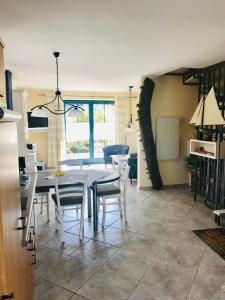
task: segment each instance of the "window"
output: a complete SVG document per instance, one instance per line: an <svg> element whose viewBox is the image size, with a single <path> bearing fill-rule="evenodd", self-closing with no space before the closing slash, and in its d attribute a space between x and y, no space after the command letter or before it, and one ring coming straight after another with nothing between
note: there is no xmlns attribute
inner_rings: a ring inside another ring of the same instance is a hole
<svg viewBox="0 0 225 300"><path fill-rule="evenodd" d="M65 103L77 104L81 106L85 110L83 116L79 117L70 118L66 115L65 119L66 123L66 139L67 153L68 157L74 158L85 159L91 162L103 162L103 150L104 146L115 143L115 110L114 101L90 101L74 100L72 101L65 101Z"/></svg>

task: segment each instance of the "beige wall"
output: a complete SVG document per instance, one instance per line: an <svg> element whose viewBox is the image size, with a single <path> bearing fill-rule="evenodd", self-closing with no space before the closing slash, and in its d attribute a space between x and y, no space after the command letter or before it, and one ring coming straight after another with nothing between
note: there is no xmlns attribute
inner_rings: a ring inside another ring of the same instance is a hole
<svg viewBox="0 0 225 300"><path fill-rule="evenodd" d="M82 92L76 91L78 92L65 91L63 94L64 99L91 99L91 96L104 100L110 99L111 100L116 99L116 101L120 101L124 102L125 106L124 125L128 123L128 93L116 93L94 92ZM43 160L47 162L48 158L48 132L31 132L30 130L29 134L28 143L36 143L37 145L38 152L37 154L38 160ZM28 111L34 106L38 104L42 104L47 102L47 95L55 93L53 90L45 90L31 89L27 89L28 93L27 106ZM127 143L130 147L130 152L137 152L137 148L136 129L135 132L127 135L126 140ZM121 136L124 137L123 144L125 140L124 128L121 133ZM135 107L135 98L133 104ZM134 121L136 118L134 115ZM136 128L135 123L134 126Z"/></svg>
<svg viewBox="0 0 225 300"><path fill-rule="evenodd" d="M194 132L192 128L188 124L189 121L197 105L198 93L198 88L195 86L182 85L182 77L178 76L163 76L154 79L155 85L152 102L152 118L153 132L155 133L156 117L175 117L180 118L181 122L180 135L180 158L176 160L159 161L159 166L164 185L188 183L188 174L186 168L186 158L187 140L193 136ZM144 147L139 143L138 147L139 159L139 186L142 187L150 186L151 184L145 171L146 166L144 152L140 151Z"/></svg>
<svg viewBox="0 0 225 300"><path fill-rule="evenodd" d="M155 122L157 117L177 117L181 119L180 144L180 156L179 160L159 161L159 165L164 184L179 184L188 182L188 176L185 165L186 155L186 149L187 141L194 133L188 123L189 120L197 104L197 86L186 86L182 84L182 78L175 76L163 76L154 79L156 85L153 96L152 105L152 112L153 132L155 132ZM145 171L146 165L144 159L144 153L140 150L144 148L138 141L138 133L137 110L136 105L139 100L137 94L135 99L132 102L133 124L134 132L127 135L126 140L130 147L130 152L138 152L139 158L139 187L151 186L151 183ZM48 132L30 132L30 136L28 142L37 144L38 150L38 159L47 161L48 137ZM65 98L68 99L78 99L77 95L82 95L85 99L88 95L99 96L105 98L120 98L120 101L125 101L128 107L128 102L126 99L127 93L120 94L118 93L95 93L73 92L64 92ZM54 92L49 90L28 90L28 101L27 106L28 110L32 107L38 104L43 103L47 100L45 95Z"/></svg>

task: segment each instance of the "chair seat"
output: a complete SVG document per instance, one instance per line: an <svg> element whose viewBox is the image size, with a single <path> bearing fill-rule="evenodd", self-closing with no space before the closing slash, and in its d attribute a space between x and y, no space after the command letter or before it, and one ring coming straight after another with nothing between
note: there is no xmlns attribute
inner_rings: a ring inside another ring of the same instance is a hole
<svg viewBox="0 0 225 300"><path fill-rule="evenodd" d="M63 206L68 206L73 205L82 204L83 200L83 196L82 195L78 195L76 196L67 196L60 198L60 205ZM55 203L56 207L57 205L57 199L56 194L52 194L52 198Z"/></svg>
<svg viewBox="0 0 225 300"><path fill-rule="evenodd" d="M97 188L97 197L105 196L110 195L120 194L121 192L121 191L118 186L117 186L113 184L106 184L102 185L98 185Z"/></svg>

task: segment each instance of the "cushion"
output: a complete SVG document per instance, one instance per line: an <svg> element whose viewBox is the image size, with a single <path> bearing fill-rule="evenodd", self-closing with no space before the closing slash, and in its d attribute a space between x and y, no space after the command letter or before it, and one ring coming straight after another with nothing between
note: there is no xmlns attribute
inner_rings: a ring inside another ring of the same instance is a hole
<svg viewBox="0 0 225 300"><path fill-rule="evenodd" d="M110 195L119 194L121 191L118 186L117 186L113 184L104 184L100 185L97 185L97 197L105 196Z"/></svg>
<svg viewBox="0 0 225 300"><path fill-rule="evenodd" d="M61 198L60 201L60 205L63 206L67 206L79 204L82 204L83 200L83 196L80 195L76 196L71 197L71 196L66 197L66 196ZM52 194L52 198L55 203L56 207L57 205L57 201L56 194Z"/></svg>

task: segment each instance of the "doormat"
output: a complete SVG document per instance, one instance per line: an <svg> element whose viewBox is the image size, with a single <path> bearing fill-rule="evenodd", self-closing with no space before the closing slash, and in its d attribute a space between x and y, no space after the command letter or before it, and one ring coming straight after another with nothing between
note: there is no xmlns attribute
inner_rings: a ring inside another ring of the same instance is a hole
<svg viewBox="0 0 225 300"><path fill-rule="evenodd" d="M213 250L225 260L225 229L223 228L216 228L212 229L196 230L193 230L193 232L202 240Z"/></svg>

